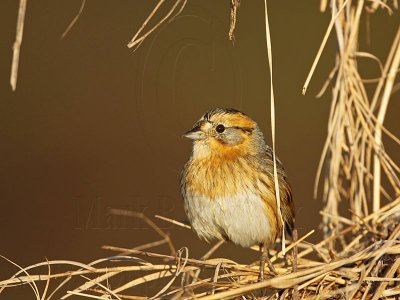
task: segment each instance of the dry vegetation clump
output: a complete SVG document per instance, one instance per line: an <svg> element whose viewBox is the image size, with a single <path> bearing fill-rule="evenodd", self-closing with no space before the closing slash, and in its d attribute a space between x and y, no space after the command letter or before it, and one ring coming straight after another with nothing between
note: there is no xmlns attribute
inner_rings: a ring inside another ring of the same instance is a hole
<svg viewBox="0 0 400 300"><path fill-rule="evenodd" d="M383 125L390 100L395 90L395 81L400 65L400 25L384 64L371 54L360 51L358 37L363 16L381 8L393 13L392 8L397 9L397 1L381 1L321 0L321 10L331 9L332 18L303 90L305 92L330 34L336 32L337 47L336 62L329 79L320 94L332 87L331 111L328 122L328 134L320 164L316 186L320 180L322 169L326 170L322 178L324 207L322 213L325 238L316 244L306 241L312 231L287 246L285 258L282 252L272 251L272 261L279 275L270 274L265 281L258 282L258 262L246 265L224 258L210 258L223 243L218 243L200 259L191 258L189 248L175 249L172 238L150 219L141 214L113 209L110 213L141 218L160 235L162 239L132 249L104 246L112 256L86 264L68 261L49 261L23 268L10 278L0 281L0 294L6 289L29 285L37 299L63 299L76 295L93 299L264 299L400 299L400 168L383 146L384 135L400 145L399 140ZM358 57L373 59L380 65L381 76L375 80L363 80L358 71ZM137 46L160 25L140 35L164 1L160 0L157 6L131 41L130 46ZM188 1L178 0L165 17L157 24L161 24L181 11ZM233 33L239 1L231 0L231 26L228 36L233 39ZM185 228L189 227L176 221L158 216L164 222L169 222ZM349 216L340 215L340 204L350 211ZM168 247L168 254L158 252L160 244ZM366 84L373 84L373 93L367 92ZM268 52L271 55L271 45L267 34Z"/></svg>
<svg viewBox="0 0 400 300"><path fill-rule="evenodd" d="M223 258L209 258L222 243L218 243L200 259L189 258L189 248L182 248L176 251L170 237L150 220L141 214L124 211L112 211L112 213L141 218L162 236L161 240L131 249L108 246L102 247L112 252L112 256L86 264L67 261L49 261L23 268L10 278L0 282L0 293L7 288L16 288L23 284L29 284L38 299L64 299L74 295L95 299L228 299L232 298L245 299L265 298L270 299L378 299L382 297L389 299L398 299L400 295L400 234L399 213L400 198L364 218L354 221L341 217L337 220L345 227L340 232L316 244L308 243L306 239L313 231L302 237L286 249L289 253L284 260L281 252L273 252L272 260L278 275L268 273L266 281L258 282L259 267L257 261L249 265L245 265ZM162 254L151 249L166 243L172 254ZM292 251L296 245L297 251L297 270L293 271L293 258ZM159 217L180 226L189 227L175 221ZM335 249L328 246L335 241ZM66 271L54 272L61 267Z"/></svg>

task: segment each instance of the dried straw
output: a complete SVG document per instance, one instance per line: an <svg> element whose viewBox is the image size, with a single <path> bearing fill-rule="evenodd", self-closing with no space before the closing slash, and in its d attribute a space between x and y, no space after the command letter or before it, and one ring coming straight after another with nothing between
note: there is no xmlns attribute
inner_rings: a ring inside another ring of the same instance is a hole
<svg viewBox="0 0 400 300"><path fill-rule="evenodd" d="M267 280L258 283L258 263L245 265L223 258L210 258L221 243L211 249L203 259L190 258L189 248L183 248L171 255L163 254L150 250L159 245L148 243L147 247L132 249L104 245L104 249L113 252L112 256L87 264L68 261L48 261L24 268L20 267L18 272L13 276L0 282L0 293L7 288L17 288L21 285L30 284L35 292L36 299L49 299L54 296L64 300L74 294L87 298L104 299L177 299L228 299L240 296L245 299L267 295L273 299L279 290L281 299L291 299L295 286L302 299L314 299L318 295L323 299L334 297L359 298L363 297L376 299L378 294L393 297L400 295L400 226L398 220L400 197L367 217L360 219L358 223L348 225L339 233L316 244L308 243L305 236L287 248L288 253L296 246L303 250L298 253L298 269L294 272L286 260L293 261L291 253L283 260L281 252L276 254L273 259L278 276L270 274ZM154 290L151 295L137 294L137 287L159 281L159 290ZM337 241L342 239L350 242L351 246L332 249L329 245L332 240ZM385 215L385 219L380 225L378 233L369 230L375 219ZM149 219L141 214L126 212L127 216L138 217L147 223ZM50 266L62 266L66 271L52 274ZM39 282L46 282L46 287L41 290L37 287ZM117 278L134 278L126 282L122 282ZM45 273L38 273L44 266L49 270ZM360 236L355 243L351 243L354 236ZM319 253L326 257L326 261L320 259ZM156 232L160 230L158 226L152 227ZM69 281L68 289L64 284Z"/></svg>
<svg viewBox="0 0 400 300"><path fill-rule="evenodd" d="M80 17L86 4L86 0L82 0L81 6L80 7L77 13L70 23L64 31L60 37L60 40L64 38L69 32L78 20Z"/></svg>
<svg viewBox="0 0 400 300"><path fill-rule="evenodd" d="M385 149L382 140L383 132L400 146L400 141L383 124L393 89L395 77L400 65L400 28L393 41L385 66L374 55L359 51L358 36L363 15L370 11L370 7L376 8L378 4L388 8L387 4L376 1L348 1L337 0L330 2L332 19L306 81L303 90L305 92L318 63L328 38L334 27L338 44L336 63L327 82L318 96L322 95L332 83L332 95L331 110L328 122L328 133L319 165L315 185L315 197L323 166L326 170L323 180L323 198L325 205L323 216L324 232L326 237L339 231L343 225L339 213L339 205L345 205L351 212L351 221L356 221L361 217L365 217L372 211L378 211L381 205L381 195L390 201L400 192L400 169L397 163L393 161ZM358 61L360 57L371 59L378 62L382 73L379 80L364 81L358 71ZM381 169L385 175L394 191L394 196L390 194L382 185ZM367 93L366 84L375 84L376 88L372 96ZM326 7L326 1L322 1L321 6Z"/></svg>
<svg viewBox="0 0 400 300"><path fill-rule="evenodd" d="M22 42L24 25L25 16L27 3L27 0L20 0L19 6L17 23L16 32L16 37L13 48L13 55L11 68L10 83L13 91L17 90L16 89L18 74L19 61L20 55L20 51Z"/></svg>
<svg viewBox="0 0 400 300"><path fill-rule="evenodd" d="M19 269L14 275L0 281L0 295L5 289L16 288L28 284L31 288L36 299L65 299L73 295L91 299L288 299L380 299L400 299L400 185L399 175L400 169L383 147L382 135L385 134L399 144L399 140L383 125L395 85L394 81L400 64L400 28L395 37L389 54L384 66L374 55L359 51L358 36L362 14L373 12L380 7L392 11L387 1L374 1L330 0L332 20L306 82L305 88L309 84L329 34L335 29L338 46L335 65L319 96L332 84L332 102L328 125L328 136L324 147L317 178L317 184L324 164L327 168L327 174L323 179L325 208L321 213L323 218L325 238L315 244L306 240L313 231L288 244L286 257L282 251L273 253L272 261L278 275L269 274L267 280L258 283L258 262L247 265L224 258L212 258L216 250L223 246L222 242L217 243L200 259L191 258L189 248L176 249L173 240L156 222L140 213L112 209L110 213L140 218L162 238L133 248L103 246L104 250L111 251L111 256L86 264L70 261L47 261L23 268L3 257L3 259ZM130 43L131 48L137 46L153 31L165 21L182 10L187 1L177 0L166 16L145 33L141 34L164 1L160 0L158 5L143 24ZM357 61L360 57L372 59L380 63L382 75L376 80L363 80L358 72ZM266 37L272 87L271 43L268 20L266 15ZM167 222L186 230L191 227L166 217L156 216L159 222ZM339 215L339 205L341 201L349 204L350 216ZM383 173L395 192L391 193L381 185ZM375 85L375 92L369 96L365 87L366 83ZM144 292L139 287L156 283L157 288ZM328 0L322 0L320 7L324 11L328 5ZM167 247L168 255L155 249L161 246ZM273 92L271 88L272 112L274 107ZM387 198L386 204L380 200L381 196ZM393 8L397 9L397 1L393 1Z"/></svg>

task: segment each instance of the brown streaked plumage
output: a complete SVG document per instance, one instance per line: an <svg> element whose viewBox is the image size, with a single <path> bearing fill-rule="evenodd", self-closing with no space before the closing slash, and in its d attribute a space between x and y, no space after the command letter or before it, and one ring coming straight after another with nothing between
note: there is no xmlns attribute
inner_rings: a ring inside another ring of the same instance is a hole
<svg viewBox="0 0 400 300"><path fill-rule="evenodd" d="M200 238L209 241L213 239L224 239L245 247L250 247L258 243L263 254L264 247L270 246L282 234L282 225L290 236L294 226L294 209L291 190L282 164L277 158L277 169L281 203L281 211L284 223L280 221L277 209L273 172L272 149L265 144L263 135L256 122L242 112L232 109L223 109L217 108L211 110L204 115L185 136L194 140L192 155L182 171L181 190L184 200L185 210L194 230ZM262 255L260 277L263 277L265 255Z"/></svg>

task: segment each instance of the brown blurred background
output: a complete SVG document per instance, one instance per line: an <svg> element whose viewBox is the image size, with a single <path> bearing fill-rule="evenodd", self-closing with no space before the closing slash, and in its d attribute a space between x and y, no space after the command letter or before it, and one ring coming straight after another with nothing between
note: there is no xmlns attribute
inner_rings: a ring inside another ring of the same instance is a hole
<svg viewBox="0 0 400 300"><path fill-rule="evenodd" d="M125 46L158 1L88 1L80 18L66 37L60 41L60 36L78 11L81 1L28 1L17 88L16 92L11 91L9 80L18 4L17 0L1 0L0 8L0 254L23 266L50 259L67 259L86 262L114 254L100 249L103 244L125 247L133 247L160 238L140 220L109 216L106 210L111 207L144 212L149 217L159 214L181 221L185 219L179 187L180 170L190 154L191 142L180 137L206 111L213 107L232 107L242 110L257 120L270 142L269 79L265 42L263 1L243 1L239 11L235 45L228 40L229 14L229 1L190 0L182 14L148 38L135 53ZM286 166L294 193L300 235L319 225L321 202L312 198L313 185L317 166L325 136L330 94L329 90L322 99L314 99L334 64L335 42L331 37L305 97L300 94L302 86L330 20L330 15L320 13L318 1L270 1L269 7L272 36L277 125L277 153ZM365 32L361 32L361 50L371 52L384 61L399 20L398 11L390 18L384 11L371 16L371 46L367 45ZM211 246L199 241L193 232L156 221L172 235L176 247L188 246L192 257L200 257ZM225 244L215 255L229 257L246 264L256 258L255 252ZM400 130L398 118L400 106L397 95L387 117L387 126L399 136ZM368 59L359 66L366 78L379 77L379 67ZM17 270L8 263L0 260L0 279L5 279ZM17 292L9 291L1 297L15 299ZM155 250L168 253L166 247ZM319 238L317 233L310 240Z"/></svg>

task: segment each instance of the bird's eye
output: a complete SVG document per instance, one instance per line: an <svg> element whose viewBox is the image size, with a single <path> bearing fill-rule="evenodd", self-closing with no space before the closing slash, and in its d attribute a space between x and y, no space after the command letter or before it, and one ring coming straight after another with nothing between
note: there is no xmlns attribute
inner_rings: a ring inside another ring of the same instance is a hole
<svg viewBox="0 0 400 300"><path fill-rule="evenodd" d="M225 131L225 129L224 125L220 124L218 126L217 124L216 131L219 133L221 133Z"/></svg>

